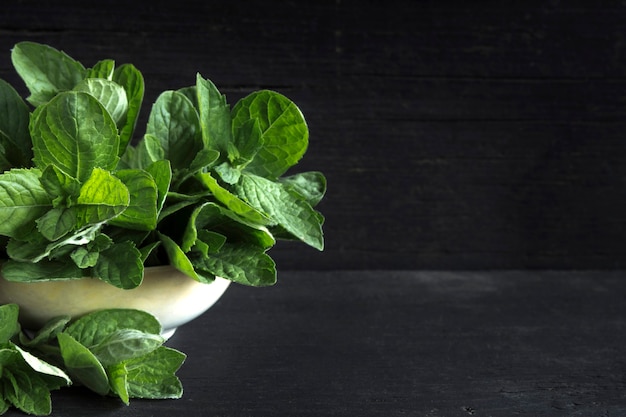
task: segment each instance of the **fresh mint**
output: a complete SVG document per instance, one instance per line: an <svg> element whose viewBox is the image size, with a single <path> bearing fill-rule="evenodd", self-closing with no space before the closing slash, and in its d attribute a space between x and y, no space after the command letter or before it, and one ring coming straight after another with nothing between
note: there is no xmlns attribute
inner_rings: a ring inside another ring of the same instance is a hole
<svg viewBox="0 0 626 417"><path fill-rule="evenodd" d="M297 240L319 250L323 250L322 216L315 208L326 191L326 180L321 172L287 173L305 155L310 135L304 116L294 102L279 93L267 90L255 91L231 106L215 84L198 74L191 86L162 92L149 110L145 132L142 137L133 137L145 90L143 74L130 64L117 65L112 59L102 59L89 68L60 50L33 42L17 43L11 53L12 62L30 93L24 102L13 87L0 79L0 169L0 233L5 239L2 274L6 280L25 282L94 276L120 288L133 288L141 283L145 266L171 264L198 281L208 282L217 275L245 285L262 286L276 282L276 267L267 252L280 239Z"/></svg>
<svg viewBox="0 0 626 417"><path fill-rule="evenodd" d="M51 413L51 392L65 386L80 384L101 395L117 396L127 405L131 398L164 399L174 399L182 396L182 385L176 373L187 357L179 351L163 346L164 339L160 335L161 327L156 318L143 311L124 309L115 309L95 311L73 321L66 317L53 319L31 338L22 332L18 321L19 307L14 304L0 305L0 415L14 407L28 414L47 415Z"/></svg>
<svg viewBox="0 0 626 417"><path fill-rule="evenodd" d="M280 239L295 240L322 251L324 244L322 228L324 218L315 208L326 192L326 180L322 172L290 172L308 150L309 132L303 114L293 101L276 91L255 91L231 106L213 82L198 73L188 86L162 92L147 111L147 125L140 137L135 135L145 91L143 74L131 64L120 64L105 58L88 67L52 46L22 41L13 47L10 59L30 94L24 100L10 84L0 80L0 241L2 278L22 283L95 277L123 290L140 286L146 266L171 265L201 283L210 283L218 276L247 286L272 286L277 280L276 264L268 252ZM117 396L127 405L131 398L180 398L183 387L175 374L185 359L185 354L164 346L159 322L147 313L134 310L103 310L79 318L61 317L51 321L31 338L20 330L18 305L0 305L0 415L12 406L30 414L45 415L51 411L50 391L77 382L100 394Z"/></svg>

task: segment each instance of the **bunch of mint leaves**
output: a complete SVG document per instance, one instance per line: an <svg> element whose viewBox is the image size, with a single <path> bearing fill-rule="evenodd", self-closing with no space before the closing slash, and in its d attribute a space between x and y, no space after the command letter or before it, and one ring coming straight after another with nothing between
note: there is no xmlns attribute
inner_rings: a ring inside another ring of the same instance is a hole
<svg viewBox="0 0 626 417"><path fill-rule="evenodd" d="M181 382L175 374L186 358L183 353L163 345L164 339L160 336L161 326L157 319L148 313L139 310L115 309L95 311L72 321L67 317L61 317L51 320L31 338L22 332L18 321L19 307L15 304L7 304L0 307L0 415L4 413L12 406L28 414L47 415L52 412L51 391L73 384L83 385L98 394L119 397L127 406L132 398L163 399L175 399L181 397L183 390Z"/></svg>
<svg viewBox="0 0 626 417"><path fill-rule="evenodd" d="M20 42L11 50L12 63L31 94L24 101L10 84L0 80L0 205L0 257L4 258L1 275L9 281L26 282L96 277L122 289L135 288L141 283L145 266L169 264L198 281L210 283L218 276L246 285L264 286L276 283L276 264L267 252L280 238L299 241L323 251L323 217L315 208L326 191L326 179L322 173L314 171L285 175L303 156L308 146L309 130L300 109L285 96L270 90L254 91L231 107L213 83L198 74L194 85L161 93L151 107L144 135L133 138L144 95L144 80L140 71L131 64L117 65L112 59L102 59L89 68L52 46L31 42Z"/></svg>

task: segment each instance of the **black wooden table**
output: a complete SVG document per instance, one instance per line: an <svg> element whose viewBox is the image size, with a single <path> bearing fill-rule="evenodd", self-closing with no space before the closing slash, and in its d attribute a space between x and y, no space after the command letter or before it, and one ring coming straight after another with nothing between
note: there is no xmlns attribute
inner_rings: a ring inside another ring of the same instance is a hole
<svg viewBox="0 0 626 417"><path fill-rule="evenodd" d="M457 272L353 272L283 272L276 287L259 289L233 285L211 311L180 329L167 343L189 355L179 374L186 390L181 400L150 401L134 400L128 408L114 398L103 398L76 387L53 392L53 416L183 416L292 416L626 416L626 286L622 272L549 272L545 271ZM10 410L9 416L22 415Z"/></svg>

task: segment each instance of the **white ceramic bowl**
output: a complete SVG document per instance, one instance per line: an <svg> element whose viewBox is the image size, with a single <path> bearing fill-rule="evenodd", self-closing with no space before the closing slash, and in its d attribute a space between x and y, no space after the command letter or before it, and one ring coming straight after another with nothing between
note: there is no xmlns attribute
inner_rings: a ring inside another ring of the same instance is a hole
<svg viewBox="0 0 626 417"><path fill-rule="evenodd" d="M86 278L76 280L23 283L10 282L0 278L0 304L15 303L20 306L20 323L27 329L38 329L49 319L63 315L78 317L91 311L108 308L129 308L143 310L153 314L162 324L164 337L169 337L180 326L198 317L213 305L223 295L231 281L219 277L211 284L199 283L171 266L146 267L142 284L137 288L130 290L119 289L98 279Z"/></svg>

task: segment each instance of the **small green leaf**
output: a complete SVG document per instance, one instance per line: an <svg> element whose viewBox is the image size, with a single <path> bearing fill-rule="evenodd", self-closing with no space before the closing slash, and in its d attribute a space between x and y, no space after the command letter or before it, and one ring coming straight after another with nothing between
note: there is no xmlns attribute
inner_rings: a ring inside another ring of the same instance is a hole
<svg viewBox="0 0 626 417"><path fill-rule="evenodd" d="M128 107L125 117L118 122L118 126L120 126L120 138L119 155L123 155L133 135L143 100L145 87L143 77L140 71L131 64L124 64L115 69L112 80L124 88L127 97Z"/></svg>
<svg viewBox="0 0 626 417"><path fill-rule="evenodd" d="M27 338L24 333L20 333L20 344L26 348L36 347L43 345L51 341L56 339L57 334L64 330L71 319L69 316L59 316L61 317L54 318L50 320L36 333L32 339Z"/></svg>
<svg viewBox="0 0 626 417"><path fill-rule="evenodd" d="M307 172L281 178L279 181L284 185L287 190L294 192L300 195L312 206L317 205L321 200L325 194L327 185L324 175L320 172Z"/></svg>
<svg viewBox="0 0 626 417"><path fill-rule="evenodd" d="M19 333L20 327L18 319L19 313L19 308L17 304L7 304L0 306L0 344L4 344L11 340L15 335Z"/></svg>
<svg viewBox="0 0 626 417"><path fill-rule="evenodd" d="M60 205L69 206L74 204L80 192L81 184L74 178L73 178L53 165L50 165L44 169L41 175L40 182L52 200L55 207Z"/></svg>
<svg viewBox="0 0 626 417"><path fill-rule="evenodd" d="M213 83L209 80L203 79L201 75L197 73L196 80L196 90L199 113L202 132L202 138L205 148L219 151L222 155L226 156L229 152L232 141L231 119L230 108L226 101L225 96L221 94Z"/></svg>
<svg viewBox="0 0 626 417"><path fill-rule="evenodd" d="M91 68L87 70L86 78L101 78L111 81L115 68L115 61L111 59L105 59L100 61L99 61Z"/></svg>
<svg viewBox="0 0 626 417"><path fill-rule="evenodd" d="M160 160L148 165L145 169L152 177L156 185L158 192L157 211L160 212L163 207L170 185L172 177L172 170L169 161L165 160Z"/></svg>
<svg viewBox="0 0 626 417"><path fill-rule="evenodd" d="M49 46L32 42L20 42L13 47L11 56L12 62L17 72L24 81L30 93L28 100L33 106L38 106L47 102L60 92L70 90L87 75L87 71L82 64L73 59L63 52Z"/></svg>
<svg viewBox="0 0 626 417"><path fill-rule="evenodd" d="M186 355L176 350L163 346L144 356L126 361L128 392L130 397L134 398L157 399L176 399L182 396L183 390L181 382L174 374L184 362Z"/></svg>
<svg viewBox="0 0 626 417"><path fill-rule="evenodd" d="M283 185L255 175L243 174L240 183L235 186L236 194L245 200L252 206L261 211L266 213L280 225L303 242L319 250L323 250L323 234L319 216L315 210L301 197L288 191Z"/></svg>
<svg viewBox="0 0 626 417"><path fill-rule="evenodd" d="M127 405L129 405L130 399L128 389L128 381L127 383L128 372L124 363L122 362L108 366L106 370L109 380L110 387L112 392L118 395L123 402Z"/></svg>
<svg viewBox="0 0 626 417"><path fill-rule="evenodd" d="M109 224L130 229L149 231L155 229L157 224L157 216L158 192L157 185L151 174L145 170L119 170L115 174L126 186L129 192L130 197L130 201L127 208L118 216L110 220Z"/></svg>
<svg viewBox="0 0 626 417"><path fill-rule="evenodd" d="M82 186L76 202L78 222L79 226L100 223L111 219L117 216L121 213L128 207L130 200L130 194L128 189L122 181L109 172L99 168L95 168Z"/></svg>
<svg viewBox="0 0 626 417"><path fill-rule="evenodd" d="M12 345L20 354L25 362L35 371L41 374L47 375L61 379L65 385L70 385L71 381L68 375L61 369L46 362L26 351L22 349L16 345Z"/></svg>
<svg viewBox="0 0 626 417"><path fill-rule="evenodd" d="M56 165L60 170L83 183L90 175L93 169L97 167L109 170L114 169L118 161L119 139L115 123L105 108L92 95L82 92L71 91L59 94L45 105L40 107L35 111L31 120L30 130L32 138L34 155L34 161L37 167L43 169L49 165Z"/></svg>
<svg viewBox="0 0 626 417"><path fill-rule="evenodd" d="M88 348L66 333L60 333L57 336L62 357L66 368L71 376L75 378L91 390L101 395L106 395L110 391L108 377L104 368L97 358Z"/></svg>
<svg viewBox="0 0 626 417"><path fill-rule="evenodd" d="M185 274L198 281L201 279L196 273L193 265L185 253L175 241L169 237L161 233L159 233L160 240L168 256L169 264Z"/></svg>
<svg viewBox="0 0 626 417"><path fill-rule="evenodd" d="M52 209L36 221L39 232L50 241L55 241L66 235L76 228L77 224L77 212L76 208L57 207Z"/></svg>
<svg viewBox="0 0 626 417"><path fill-rule="evenodd" d="M279 177L289 168L297 163L305 153L308 146L308 127L300 110L291 100L276 92L264 90L255 92L240 100L233 108L233 128L235 132L245 129L250 120L258 120L261 136L262 146L255 155L253 160L248 163L245 168L249 172L270 179L275 179ZM251 146L241 136L237 136L241 149L248 148L254 150L255 146Z"/></svg>
<svg viewBox="0 0 626 417"><path fill-rule="evenodd" d="M131 241L124 241L113 245L99 254L97 262L93 269L93 272L95 276L110 284L123 289L130 289L135 288L140 285L143 279L144 270L141 253Z"/></svg>

